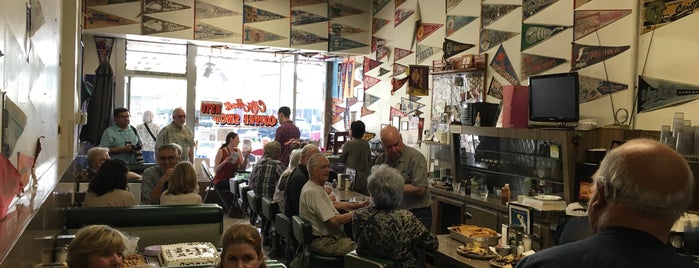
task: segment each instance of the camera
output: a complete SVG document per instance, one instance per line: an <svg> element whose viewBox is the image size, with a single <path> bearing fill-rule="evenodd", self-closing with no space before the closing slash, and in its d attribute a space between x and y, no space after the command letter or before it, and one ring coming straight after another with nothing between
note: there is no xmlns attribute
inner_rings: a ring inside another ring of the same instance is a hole
<svg viewBox="0 0 699 268"><path fill-rule="evenodd" d="M139 143L138 144L132 145L132 149L136 151L142 150L143 145Z"/></svg>

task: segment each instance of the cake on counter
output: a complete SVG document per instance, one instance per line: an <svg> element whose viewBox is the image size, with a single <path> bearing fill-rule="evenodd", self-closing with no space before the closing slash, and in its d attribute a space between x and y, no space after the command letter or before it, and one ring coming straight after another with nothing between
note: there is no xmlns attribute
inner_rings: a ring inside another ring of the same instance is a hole
<svg viewBox="0 0 699 268"><path fill-rule="evenodd" d="M174 266L210 265L219 264L220 254L211 242L190 242L188 243L182 243L163 245L161 247L160 260L161 266L171 267Z"/></svg>

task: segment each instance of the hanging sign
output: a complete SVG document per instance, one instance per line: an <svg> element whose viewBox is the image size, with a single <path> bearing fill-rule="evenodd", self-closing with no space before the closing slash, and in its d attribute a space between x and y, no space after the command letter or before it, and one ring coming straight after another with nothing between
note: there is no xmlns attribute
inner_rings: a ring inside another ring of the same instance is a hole
<svg viewBox="0 0 699 268"><path fill-rule="evenodd" d="M273 115L261 115L257 113L266 113L266 103L262 100L252 101L245 103L241 99L237 99L234 103L228 102L223 103L210 101L202 101L200 105L200 113L206 115L211 115L215 123L221 125L235 125L264 126L271 127L277 125L277 118ZM224 108L226 112L238 109L243 112L242 117L239 113L223 114Z"/></svg>

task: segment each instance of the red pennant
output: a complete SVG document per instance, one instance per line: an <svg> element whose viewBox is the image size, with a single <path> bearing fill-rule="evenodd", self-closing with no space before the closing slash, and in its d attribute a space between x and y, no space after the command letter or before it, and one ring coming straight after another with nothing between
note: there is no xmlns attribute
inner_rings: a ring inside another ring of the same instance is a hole
<svg viewBox="0 0 699 268"><path fill-rule="evenodd" d="M364 58L363 65L363 73L365 74L369 71L381 65L382 63L383 62L373 60L368 57L365 56Z"/></svg>
<svg viewBox="0 0 699 268"><path fill-rule="evenodd" d="M334 108L334 113L335 115L339 115L345 112L347 108L337 105L335 105Z"/></svg>
<svg viewBox="0 0 699 268"><path fill-rule="evenodd" d="M436 31L443 26L443 24L427 23L421 23L418 28L417 30L416 37L417 42L419 42L423 40L428 36Z"/></svg>
<svg viewBox="0 0 699 268"><path fill-rule="evenodd" d="M402 74L405 73L408 67L404 65L396 63L394 63L393 66L393 76L397 76Z"/></svg>
<svg viewBox="0 0 699 268"><path fill-rule="evenodd" d="M391 81L392 86L391 95L395 95L394 94L397 90L401 88L405 85L409 78L410 77L406 77L402 79L397 79L393 78Z"/></svg>
<svg viewBox="0 0 699 268"><path fill-rule="evenodd" d="M408 116L408 114L404 113L397 108L393 107L391 107L390 113L390 117L389 121L392 120L393 117L398 116L402 118L404 118Z"/></svg>
<svg viewBox="0 0 699 268"><path fill-rule="evenodd" d="M334 105L338 105L343 103L343 100L339 98L332 98L332 104Z"/></svg>
<svg viewBox="0 0 699 268"><path fill-rule="evenodd" d="M370 110L367 108L363 106L362 105L361 112L361 116L363 117L367 115L375 113L375 111Z"/></svg>
<svg viewBox="0 0 699 268"><path fill-rule="evenodd" d="M381 80L377 78L366 75L364 75L364 90L367 90L380 82Z"/></svg>
<svg viewBox="0 0 699 268"><path fill-rule="evenodd" d="M346 107L348 107L348 108L354 105L358 102L356 97L352 97L347 99L347 103Z"/></svg>
<svg viewBox="0 0 699 268"><path fill-rule="evenodd" d="M394 48L394 62L399 60L413 53L415 52L409 50L398 48Z"/></svg>

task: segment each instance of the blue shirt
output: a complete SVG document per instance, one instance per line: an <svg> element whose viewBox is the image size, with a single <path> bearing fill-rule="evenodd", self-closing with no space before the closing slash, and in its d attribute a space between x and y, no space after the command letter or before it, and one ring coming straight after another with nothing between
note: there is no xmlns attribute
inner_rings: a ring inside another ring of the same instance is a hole
<svg viewBox="0 0 699 268"><path fill-rule="evenodd" d="M125 129L123 129L116 125L112 125L103 132L99 146L108 148L117 147L124 147L127 142L131 143L133 145L142 144L141 138L136 134L130 126ZM110 159L120 159L124 161L128 164L135 164L135 156L134 152L130 152L126 153L110 153Z"/></svg>

